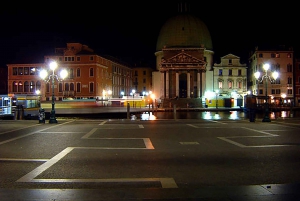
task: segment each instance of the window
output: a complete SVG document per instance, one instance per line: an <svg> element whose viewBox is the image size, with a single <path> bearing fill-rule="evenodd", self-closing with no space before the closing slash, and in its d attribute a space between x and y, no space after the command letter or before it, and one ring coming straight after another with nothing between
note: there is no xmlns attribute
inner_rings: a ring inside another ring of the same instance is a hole
<svg viewBox="0 0 300 201"><path fill-rule="evenodd" d="M276 94L281 94L281 90L280 89L276 89Z"/></svg>
<svg viewBox="0 0 300 201"><path fill-rule="evenodd" d="M221 89L223 88L223 82L222 81L218 81L218 88Z"/></svg>
<svg viewBox="0 0 300 201"><path fill-rule="evenodd" d="M143 83L146 83L146 79L143 79Z"/></svg>
<svg viewBox="0 0 300 201"><path fill-rule="evenodd" d="M31 81L30 84L30 92L35 92L36 91L35 88L35 82Z"/></svg>
<svg viewBox="0 0 300 201"><path fill-rule="evenodd" d="M238 88L241 89L242 87L242 82L240 81L238 81Z"/></svg>
<svg viewBox="0 0 300 201"><path fill-rule="evenodd" d="M288 84L292 84L292 78L290 77L288 77Z"/></svg>
<svg viewBox="0 0 300 201"><path fill-rule="evenodd" d="M271 53L271 58L275 58L276 56L276 54L275 53Z"/></svg>
<svg viewBox="0 0 300 201"><path fill-rule="evenodd" d="M76 61L80 61L81 59L82 58L78 56L77 58L76 56Z"/></svg>
<svg viewBox="0 0 300 201"><path fill-rule="evenodd" d="M90 68L90 72L89 76L92 77L94 76L94 73L93 68Z"/></svg>
<svg viewBox="0 0 300 201"><path fill-rule="evenodd" d="M287 92L287 94L293 94L293 93L292 89L288 89Z"/></svg>
<svg viewBox="0 0 300 201"><path fill-rule="evenodd" d="M50 91L50 84L48 82L46 85L46 92L49 93Z"/></svg>
<svg viewBox="0 0 300 201"><path fill-rule="evenodd" d="M232 69L229 69L229 76L232 76Z"/></svg>
<svg viewBox="0 0 300 201"><path fill-rule="evenodd" d="M73 79L74 77L73 73L74 75L73 70L71 67L68 71L68 77L69 79Z"/></svg>
<svg viewBox="0 0 300 201"><path fill-rule="evenodd" d="M75 61L75 60L74 56L66 56L65 59L65 61Z"/></svg>
<svg viewBox="0 0 300 201"><path fill-rule="evenodd" d="M230 64L228 65L232 65L232 59L229 59L228 63Z"/></svg>
<svg viewBox="0 0 300 201"><path fill-rule="evenodd" d="M143 75L146 75L146 71L143 71Z"/></svg>
<svg viewBox="0 0 300 201"><path fill-rule="evenodd" d="M39 68L31 67L30 68L30 75L34 75L39 73L38 72Z"/></svg>
<svg viewBox="0 0 300 201"><path fill-rule="evenodd" d="M222 76L222 69L219 69L219 76Z"/></svg>
<svg viewBox="0 0 300 201"><path fill-rule="evenodd" d="M23 67L18 67L18 75L23 75Z"/></svg>
<svg viewBox="0 0 300 201"><path fill-rule="evenodd" d="M90 61L93 61L94 59L94 57L92 56L90 56Z"/></svg>
<svg viewBox="0 0 300 201"><path fill-rule="evenodd" d="M13 92L17 92L18 83L14 81L13 84Z"/></svg>
<svg viewBox="0 0 300 201"><path fill-rule="evenodd" d="M23 85L21 81L19 81L18 86L18 92L23 92Z"/></svg>
<svg viewBox="0 0 300 201"><path fill-rule="evenodd" d="M288 53L287 56L287 58L291 58L292 57L291 53Z"/></svg>
<svg viewBox="0 0 300 201"><path fill-rule="evenodd" d="M259 58L263 58L263 54L261 53L259 53Z"/></svg>
<svg viewBox="0 0 300 201"><path fill-rule="evenodd" d="M29 67L24 67L24 75L29 75Z"/></svg>
<svg viewBox="0 0 300 201"><path fill-rule="evenodd" d="M69 91L69 83L65 83L65 89L63 90L68 91Z"/></svg>
<svg viewBox="0 0 300 201"><path fill-rule="evenodd" d="M80 68L77 68L76 72L76 76L79 77L80 77L81 73Z"/></svg>
<svg viewBox="0 0 300 201"><path fill-rule="evenodd" d="M261 89L259 89L259 94L263 94L263 90Z"/></svg>
<svg viewBox="0 0 300 201"><path fill-rule="evenodd" d="M291 64L287 64L287 72L292 72L292 65Z"/></svg>
<svg viewBox="0 0 300 201"><path fill-rule="evenodd" d="M13 75L17 75L17 70L18 72L17 68L18 67L13 67ZM299 64L299 68L300 70L300 66Z"/></svg>
<svg viewBox="0 0 300 201"><path fill-rule="evenodd" d="M241 76L242 74L242 70L240 68L238 71L238 76Z"/></svg>
<svg viewBox="0 0 300 201"><path fill-rule="evenodd" d="M29 92L29 85L28 81L25 81L24 84L24 92Z"/></svg>
<svg viewBox="0 0 300 201"><path fill-rule="evenodd" d="M278 64L276 65L272 65L272 68L270 69L276 70L274 71L280 72L280 65Z"/></svg>
<svg viewBox="0 0 300 201"><path fill-rule="evenodd" d="M89 92L92 93L94 92L94 84L95 83L91 82L89 84Z"/></svg>
<svg viewBox="0 0 300 201"><path fill-rule="evenodd" d="M271 94L275 94L275 89L271 89Z"/></svg>
<svg viewBox="0 0 300 201"><path fill-rule="evenodd" d="M232 81L230 79L228 82L228 88L231 89L232 89L233 85Z"/></svg>
<svg viewBox="0 0 300 201"><path fill-rule="evenodd" d="M134 76L138 76L138 71L135 71L134 74Z"/></svg>
<svg viewBox="0 0 300 201"><path fill-rule="evenodd" d="M79 92L77 93L81 92L81 84L80 83L76 83L76 92Z"/></svg>
<svg viewBox="0 0 300 201"><path fill-rule="evenodd" d="M63 90L63 84L61 83L59 83L59 92L62 92Z"/></svg>

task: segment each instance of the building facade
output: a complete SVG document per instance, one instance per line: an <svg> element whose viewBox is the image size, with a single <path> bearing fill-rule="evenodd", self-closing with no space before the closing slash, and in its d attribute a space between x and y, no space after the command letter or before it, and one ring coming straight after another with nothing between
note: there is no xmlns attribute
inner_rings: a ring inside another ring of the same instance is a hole
<svg viewBox="0 0 300 201"><path fill-rule="evenodd" d="M58 65L58 69L54 73L58 75L60 69L66 69L68 73L67 77L63 80L55 80L54 87L55 100L72 99L106 99L112 97L119 97L122 90L123 91L130 91L132 88L133 79L132 70L129 66L121 63L116 60L102 56L97 55L94 51L87 46L79 43L67 43L66 48L56 48L54 55L48 55L44 57L44 63L32 64L8 64L8 94L35 94L39 89L40 93L42 102L43 101L51 99L52 89L52 84L49 79L43 80L38 76L41 69L49 69L49 62L56 61ZM50 69L49 74L53 73Z"/></svg>
<svg viewBox="0 0 300 201"><path fill-rule="evenodd" d="M249 59L248 82L248 88L249 92L257 97L257 101L258 105L264 104L267 97L268 103L274 106L278 106L284 104L290 105L294 105L294 92L293 88L294 84L294 53L293 48L289 47L280 47L264 49L259 49L257 46L252 53ZM256 79L254 75L256 72L260 72L262 75L266 75L265 78L260 77L259 79ZM279 77L275 80L274 80L271 75L275 71L279 73ZM270 68L266 73L263 68L264 64L269 64Z"/></svg>
<svg viewBox="0 0 300 201"><path fill-rule="evenodd" d="M300 106L300 59L295 59L294 72L294 90L293 90L295 98L295 103L294 105L298 107Z"/></svg>
<svg viewBox="0 0 300 201"><path fill-rule="evenodd" d="M149 91L152 91L152 75L153 69L149 67L134 67L133 70L133 87L137 93L138 93L141 95L145 95L145 93L149 93Z"/></svg>
<svg viewBox="0 0 300 201"><path fill-rule="evenodd" d="M212 69L213 57L213 47L210 34L205 24L201 20L187 12L183 12L176 16L169 19L162 27L158 37L155 54L156 58L156 71L153 72L153 90L157 97L165 101L176 98L183 99L188 103L190 99L198 99L201 104L206 90L212 90L212 77L213 73ZM193 103L199 106L196 102Z"/></svg>
<svg viewBox="0 0 300 201"><path fill-rule="evenodd" d="M207 99L206 104L209 106L217 104L213 102L218 100L219 106L226 106L230 107L235 106L243 106L244 100L244 96L247 95L247 64L240 64L240 57L232 54L228 54L228 55L221 57L221 63L215 63L213 67L213 91L207 91L207 94L205 96ZM232 99L229 101L230 105L225 105L228 99ZM213 99L214 101L209 101ZM214 98L217 96L217 99Z"/></svg>

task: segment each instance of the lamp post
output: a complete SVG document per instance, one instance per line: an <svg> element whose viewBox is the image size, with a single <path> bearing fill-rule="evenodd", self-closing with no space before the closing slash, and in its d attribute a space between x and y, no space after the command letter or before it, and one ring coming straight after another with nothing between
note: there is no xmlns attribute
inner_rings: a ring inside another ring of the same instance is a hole
<svg viewBox="0 0 300 201"><path fill-rule="evenodd" d="M263 117L262 122L269 122L271 121L269 115L269 111L268 94L268 79L271 83L273 82L277 79L279 75L278 72L274 71L271 76L268 73L269 68L270 70L270 65L267 63L263 65L264 73L263 75L258 71L254 73L255 78L259 81L257 82L263 82L264 78L265 80L265 112L264 119Z"/></svg>
<svg viewBox="0 0 300 201"><path fill-rule="evenodd" d="M55 101L54 90L54 86L55 80L60 81L59 77L63 80L67 75L68 74L66 70L64 70L60 71L59 76L56 74L55 75L55 70L57 67L58 66L56 62L51 62L49 65L50 70L52 70L52 73L48 75L48 72L48 71L44 69L40 71L40 77L47 82L49 82L51 79L52 85L52 107L50 115L49 123L57 123L57 121L55 115ZM46 77L48 76L48 78Z"/></svg>

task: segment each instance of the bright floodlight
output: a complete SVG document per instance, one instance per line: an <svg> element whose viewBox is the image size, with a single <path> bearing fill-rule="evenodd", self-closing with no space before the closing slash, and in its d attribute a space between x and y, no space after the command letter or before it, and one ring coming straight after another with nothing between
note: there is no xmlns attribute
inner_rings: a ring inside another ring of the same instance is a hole
<svg viewBox="0 0 300 201"><path fill-rule="evenodd" d="M258 71L254 73L255 78L258 79L260 76L260 72Z"/></svg>
<svg viewBox="0 0 300 201"><path fill-rule="evenodd" d="M270 67L271 66L267 63L263 65L264 70L267 71L268 71L268 70Z"/></svg>
<svg viewBox="0 0 300 201"><path fill-rule="evenodd" d="M48 77L48 72L44 69L42 69L39 74L39 75L42 79L46 79L47 75Z"/></svg>
<svg viewBox="0 0 300 201"><path fill-rule="evenodd" d="M279 77L279 73L275 71L275 72L272 73L272 75L275 80Z"/></svg>
<svg viewBox="0 0 300 201"><path fill-rule="evenodd" d="M68 74L67 70L64 69L60 71L60 76L62 79L66 78Z"/></svg>
<svg viewBox="0 0 300 201"><path fill-rule="evenodd" d="M57 67L57 62L51 62L49 65L50 69L54 71Z"/></svg>

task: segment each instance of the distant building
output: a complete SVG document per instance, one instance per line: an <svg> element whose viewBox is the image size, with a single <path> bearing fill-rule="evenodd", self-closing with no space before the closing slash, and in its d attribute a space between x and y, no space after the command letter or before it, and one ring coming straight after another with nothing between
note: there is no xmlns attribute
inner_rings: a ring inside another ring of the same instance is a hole
<svg viewBox="0 0 300 201"><path fill-rule="evenodd" d="M46 55L44 58L45 63L31 64L8 64L8 93L13 94L35 94L38 89L41 93L41 100L51 100L52 90L52 82L46 82L39 77L39 71L42 69L49 69L49 63L55 60L58 64L58 69L54 72L58 74L60 69L66 69L68 73L68 77L63 80L55 81L54 87L55 97L56 100L61 100L69 98L76 99L106 99L112 97L119 97L121 92L124 91L128 93L131 91L133 82L132 69L127 65L111 57L107 56L107 57L98 55L91 49L87 46L79 43L67 43L67 47L63 48L56 48L53 55Z"/></svg>
<svg viewBox="0 0 300 201"><path fill-rule="evenodd" d="M268 48L260 48L256 47L254 51L251 54L249 59L248 78L248 89L252 94L257 96L258 104L264 104L267 93L268 99L269 104L275 105L279 105L284 103L289 105L294 103L294 92L293 88L294 82L294 53L293 48L289 47L281 46L276 47ZM259 71L264 74L265 74L263 67L264 64L269 64L270 68L267 73L269 77L271 77L271 73L275 71L279 73L279 77L275 80L269 81L268 79L267 84L265 79L261 80L257 80L254 76L255 72Z"/></svg>
<svg viewBox="0 0 300 201"><path fill-rule="evenodd" d="M153 69L149 67L134 67L133 70L133 88L141 95L143 95L143 93L146 93L152 90L152 75Z"/></svg>
<svg viewBox="0 0 300 201"><path fill-rule="evenodd" d="M227 107L236 106L243 106L243 99L246 94L247 96L247 64L240 64L240 57L232 54L228 54L228 55L221 57L221 62L218 64L215 63L213 67L213 93L207 91L206 98L209 99L209 94L214 94L210 100L215 100L215 96L219 96L218 97L219 106L229 106ZM225 101L230 99L232 99L229 101L230 105L225 105L228 103ZM207 105L210 106L210 104L215 105L216 104L206 102Z"/></svg>
<svg viewBox="0 0 300 201"><path fill-rule="evenodd" d="M294 88L293 92L294 90L295 102L295 106L300 106L300 59L295 59L294 72Z"/></svg>

